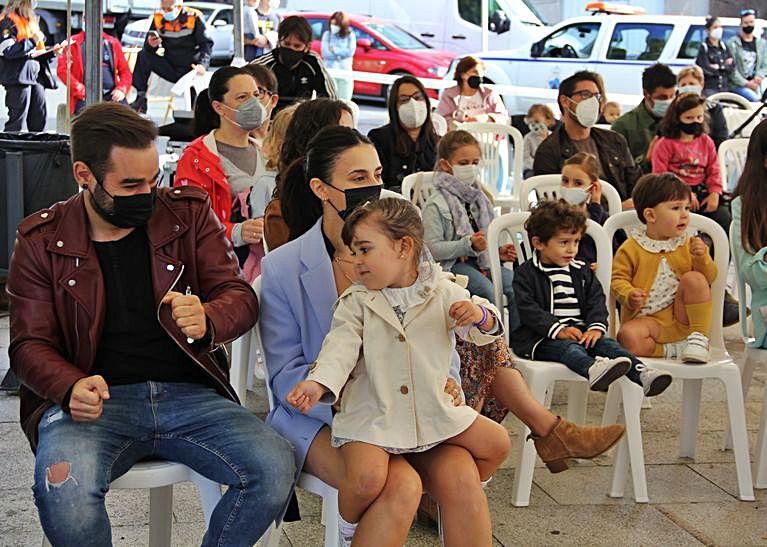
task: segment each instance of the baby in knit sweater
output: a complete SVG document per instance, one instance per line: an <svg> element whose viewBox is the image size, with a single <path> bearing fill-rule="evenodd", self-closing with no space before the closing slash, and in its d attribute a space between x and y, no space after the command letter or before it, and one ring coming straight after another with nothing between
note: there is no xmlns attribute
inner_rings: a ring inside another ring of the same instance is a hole
<svg viewBox="0 0 767 547"><path fill-rule="evenodd" d="M698 237L688 235L691 190L689 186L671 173L644 175L636 185L632 195L638 217L647 226L643 229L628 229L629 238L619 249L613 261L612 289L621 307L621 326L618 336L619 342L635 355L651 357L679 358L688 363L706 363L709 358L709 342L708 335L712 318L711 285L717 274L717 269L710 256L706 244Z"/></svg>

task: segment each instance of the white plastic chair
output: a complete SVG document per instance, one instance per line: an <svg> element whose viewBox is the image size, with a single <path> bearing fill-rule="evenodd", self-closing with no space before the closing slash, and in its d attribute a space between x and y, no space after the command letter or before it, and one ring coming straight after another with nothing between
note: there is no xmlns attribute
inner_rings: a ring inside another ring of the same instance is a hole
<svg viewBox="0 0 767 547"><path fill-rule="evenodd" d="M480 143L482 158L480 166L482 171L482 182L486 185L493 195L496 205L500 206L502 211L506 211L518 208L520 202L519 195L519 187L522 180L524 142L522 134L515 128L509 125L493 123L468 122L457 125L458 128L472 133ZM503 175L504 181L500 193L496 186L500 173L500 167L505 164L508 172ZM513 162L509 162L509 144L513 145ZM508 187L509 194L505 192Z"/></svg>
<svg viewBox="0 0 767 547"><path fill-rule="evenodd" d="M523 375L533 395L549 407L555 381L570 381L567 415L568 420L582 424L585 420L588 391L588 381L569 369L562 363L547 361L533 361L514 357L515 365ZM611 384L608 394L614 396L616 401L623 403L626 432L620 444L628 442L631 459L635 498L636 502L644 503L648 502L643 450L639 418L643 396L643 389L624 377ZM503 302L501 267L499 249L504 234L509 234L516 248L520 262L532 257L533 250L523 226L530 212L516 212L495 218L488 229L488 245L496 305L501 309ZM515 447L515 472L512 490L512 503L516 506L528 506L536 458L536 453L533 443L526 440L530 430L523 425L520 441ZM612 260L611 240L597 223L589 219L587 223L587 234L593 238L597 249L597 276L605 291L609 285ZM624 491L612 489L610 493L611 497L622 497ZM612 423L618 419L617 410L612 417Z"/></svg>
<svg viewBox="0 0 767 547"><path fill-rule="evenodd" d="M739 315L741 334L745 347L743 365L739 364L741 371L743 397L745 401L753 375L754 370L757 364L767 364L767 349L755 346L755 340L749 333L748 329L747 304L750 300L745 281L739 269L736 266L736 278L738 290L739 306ZM754 486L758 489L767 488L767 389L762 405L762 411L755 455L754 472ZM741 234L734 232L735 224L733 223L730 228L729 238L734 255L736 242L740 241ZM725 440L725 449L732 448L732 432L728 430Z"/></svg>
<svg viewBox="0 0 767 547"><path fill-rule="evenodd" d="M736 106L740 109L746 110L752 112L754 108L753 104L744 97L738 94L731 92L719 92L711 95L706 99L710 101L722 104L722 106Z"/></svg>
<svg viewBox="0 0 767 547"><path fill-rule="evenodd" d="M703 379L718 379L725 385L730 426L733 433L733 446L739 490L739 498L744 501L753 501L754 497L750 465L744 403L740 370L727 352L724 343L721 321L713 320L709 334L711 355L709 362L704 364L688 365L676 360L656 358L641 358L648 366L668 372L676 379L683 381L683 398L681 416L679 457L694 458L696 436L699 415L702 383ZM712 318L721 317L724 299L729 252L727 236L718 224L712 220L697 214L690 214L689 230L703 232L713 240L716 267L718 274L711 287L713 309ZM612 238L618 229L627 230L633 226L643 227L635 211L626 211L609 217L604 226L608 238ZM615 311L615 297L610 294L609 309L614 318L611 322L611 332L617 332L617 315ZM604 414L609 418L616 410L609 397ZM624 475L614 477L614 482L625 482L625 467L616 466Z"/></svg>
<svg viewBox="0 0 767 547"><path fill-rule="evenodd" d="M275 407L274 397L271 390L261 338L259 325L257 324L252 330L233 342L232 347L232 362L230 374L230 380L238 396L244 401L247 389L253 385L253 375L251 366L258 361L262 364L264 373L268 400L270 411ZM339 544L338 531L338 493L336 489L325 483L315 476L305 472L301 472L296 486L322 498L322 522L325 526L325 547L335 547ZM279 544L280 528L273 526L263 537L261 541L265 547L275 547ZM260 300L261 294L261 280L260 276L253 281L252 286Z"/></svg>
<svg viewBox="0 0 767 547"><path fill-rule="evenodd" d="M738 138L736 139L728 139L721 143L717 152L720 166L720 170L726 191L733 191L738 180L744 169L748 146L749 138Z"/></svg>
<svg viewBox="0 0 767 547"><path fill-rule="evenodd" d="M434 171L427 171L409 174L402 180L401 192L402 196L409 200L415 205L422 207L435 189L432 185L434 175ZM415 186L420 175L421 181L420 195L417 196L413 194Z"/></svg>
<svg viewBox="0 0 767 547"><path fill-rule="evenodd" d="M561 186L561 175L557 174L545 174L527 178L522 182L520 196L520 209L524 211L528 210L532 202L531 197L534 197L535 201L550 199L557 199L560 186ZM622 204L620 196L617 190L609 183L600 179L602 190L602 194L607 203L607 209L608 215L612 215L622 211Z"/></svg>

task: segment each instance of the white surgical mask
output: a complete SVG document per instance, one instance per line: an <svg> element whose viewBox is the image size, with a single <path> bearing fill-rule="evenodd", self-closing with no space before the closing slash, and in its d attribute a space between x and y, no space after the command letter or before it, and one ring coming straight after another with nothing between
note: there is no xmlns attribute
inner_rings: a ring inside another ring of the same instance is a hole
<svg viewBox="0 0 767 547"><path fill-rule="evenodd" d="M723 29L724 28L720 27L710 31L710 35L713 39L717 40L721 40L721 39L723 35Z"/></svg>
<svg viewBox="0 0 767 547"><path fill-rule="evenodd" d="M468 165L453 165L451 166L453 174L457 179L466 184L470 185L474 183L477 178L479 170L477 165L470 164Z"/></svg>
<svg viewBox="0 0 767 547"><path fill-rule="evenodd" d="M580 205L588 201L590 197L590 193L588 190L592 187L590 186L586 188L576 187L565 187L563 186L559 188L560 198L572 205Z"/></svg>
<svg viewBox="0 0 767 547"><path fill-rule="evenodd" d="M427 117L426 101L418 101L411 98L408 102L399 106L398 109L399 118L402 125L408 129L415 129L421 127L424 123Z"/></svg>
<svg viewBox="0 0 767 547"><path fill-rule="evenodd" d="M590 128L596 124L599 118L600 103L596 96L582 101L576 105L575 111L573 113L579 124L586 128Z"/></svg>
<svg viewBox="0 0 767 547"><path fill-rule="evenodd" d="M703 87L699 85L690 85L678 87L678 94L680 95L686 93L694 93L698 95L702 94Z"/></svg>
<svg viewBox="0 0 767 547"><path fill-rule="evenodd" d="M340 30L340 26L333 24L330 25L330 30L331 34L338 34Z"/></svg>

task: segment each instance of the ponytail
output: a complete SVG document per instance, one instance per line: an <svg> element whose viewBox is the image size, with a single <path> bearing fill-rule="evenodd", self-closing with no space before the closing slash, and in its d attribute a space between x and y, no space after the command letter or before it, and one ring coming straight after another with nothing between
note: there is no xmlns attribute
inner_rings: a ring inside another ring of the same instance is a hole
<svg viewBox="0 0 767 547"><path fill-rule="evenodd" d="M207 88L199 93L196 99L194 107L194 130L195 138L205 135L209 133L220 126L220 117L213 109L208 90Z"/></svg>

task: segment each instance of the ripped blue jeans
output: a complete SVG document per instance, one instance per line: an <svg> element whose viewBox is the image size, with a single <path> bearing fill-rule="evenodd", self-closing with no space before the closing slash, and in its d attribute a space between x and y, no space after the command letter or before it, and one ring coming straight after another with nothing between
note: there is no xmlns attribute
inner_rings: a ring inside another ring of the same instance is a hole
<svg viewBox="0 0 767 547"><path fill-rule="evenodd" d="M95 422L76 422L57 405L44 412L38 428L39 438L36 456L33 492L44 532L54 546L111 546L111 528L104 501L110 482L125 473L137 462L144 459L160 459L183 463L205 477L229 487L214 511L202 544L206 546L251 546L280 514L290 494L294 477L294 461L292 447L287 442L248 410L217 394L213 389L198 384L148 382L144 383L110 387L110 400L105 401L102 415Z"/></svg>

